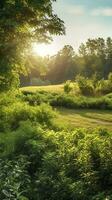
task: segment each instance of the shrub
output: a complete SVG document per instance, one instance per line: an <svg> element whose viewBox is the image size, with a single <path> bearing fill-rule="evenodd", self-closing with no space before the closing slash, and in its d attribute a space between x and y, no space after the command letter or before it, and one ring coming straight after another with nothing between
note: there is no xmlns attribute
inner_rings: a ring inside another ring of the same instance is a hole
<svg viewBox="0 0 112 200"><path fill-rule="evenodd" d="M96 93L101 94L99 95L104 94L102 95L109 94L111 91L112 93L112 87L109 81L107 80L103 80L103 79L99 81L98 84L97 88L96 89Z"/></svg>
<svg viewBox="0 0 112 200"><path fill-rule="evenodd" d="M76 77L76 83L77 81L80 90L83 95L88 96L93 96L94 94L94 87L91 79L90 81L89 79L79 75Z"/></svg>
<svg viewBox="0 0 112 200"><path fill-rule="evenodd" d="M110 109L111 111L112 107L112 102L111 98L105 97L106 96L102 97L95 98L93 97L88 97L90 98L83 96L78 96L78 97L70 95L69 96L65 94L63 94L56 96L53 100L52 98L51 105L54 106L59 106L67 108L78 109L86 109L84 108L89 109Z"/></svg>
<svg viewBox="0 0 112 200"><path fill-rule="evenodd" d="M56 116L55 113L50 106L50 105L44 103L39 106L31 106L26 103L21 101L17 101L8 106L4 106L1 108L0 115L1 119L0 124L0 130L3 131L11 128L12 130L17 129L21 121L25 121L29 120L34 123L40 123L47 126L51 126L52 124L52 119Z"/></svg>
<svg viewBox="0 0 112 200"><path fill-rule="evenodd" d="M69 93L71 92L73 88L72 85L71 81L66 81L66 83L64 85L64 92L68 94Z"/></svg>
<svg viewBox="0 0 112 200"><path fill-rule="evenodd" d="M25 95L23 99L31 105L40 105L42 103L48 103L52 106L57 107L55 106L59 106L67 108L72 108L76 109L79 108L101 109L112 109L112 102L111 93L109 96L109 94L104 96L96 97L92 97L80 96L78 95L76 96L72 94L60 93L61 94L55 93L50 93L43 91L42 91L32 94Z"/></svg>
<svg viewBox="0 0 112 200"><path fill-rule="evenodd" d="M40 105L42 103L49 103L50 99L51 99L56 95L54 94L43 91L39 91L35 93L33 93L25 92L24 96L23 100L24 98L24 101L28 101L30 105Z"/></svg>
<svg viewBox="0 0 112 200"><path fill-rule="evenodd" d="M29 200L26 198L29 190L30 189L29 186L31 179L30 181L30 176L28 175L27 168L29 164L26 157L24 156L19 156L16 160L12 160L12 161L7 159L5 160L0 160L0 199L4 199L11 200L9 199L25 200Z"/></svg>
<svg viewBox="0 0 112 200"><path fill-rule="evenodd" d="M107 80L101 79L103 80L98 81L98 84L96 89L96 93L101 94L99 95L104 94L102 95L108 94L112 92L112 74L111 72L108 76L108 79Z"/></svg>
<svg viewBox="0 0 112 200"><path fill-rule="evenodd" d="M91 79L87 78L84 77L79 75L76 77L76 81L78 84L80 90L82 94L86 96L101 95L107 94L112 92L112 73L110 73L107 80L101 79L100 81L98 77L97 79L97 75L94 75Z"/></svg>

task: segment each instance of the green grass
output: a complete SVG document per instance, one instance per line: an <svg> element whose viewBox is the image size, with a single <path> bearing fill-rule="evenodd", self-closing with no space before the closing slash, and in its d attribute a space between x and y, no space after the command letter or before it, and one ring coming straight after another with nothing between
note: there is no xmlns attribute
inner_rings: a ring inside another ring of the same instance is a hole
<svg viewBox="0 0 112 200"><path fill-rule="evenodd" d="M59 108L59 107L57 108L59 115L58 113L58 117L55 121L56 124L61 126L64 128L70 128L68 129L77 128L105 128L109 130L112 130L112 111L106 110L98 110L94 109L94 110L84 108L82 109L73 109ZM62 92L63 92L63 85L51 85L47 86L34 86L21 88L22 91L34 92L35 93L37 91L45 91L49 94L53 92L61 93ZM59 102L53 107L57 106L61 106L61 103L60 105ZM75 90L73 94L73 95L75 99L74 93L75 95ZM86 100L90 100L89 96ZM63 93L62 93L62 97L64 98ZM72 98L71 94L70 97ZM66 99L67 98L63 99L66 100ZM83 101L83 98L82 99ZM80 102L80 99L79 100ZM66 101L65 102L66 104Z"/></svg>
<svg viewBox="0 0 112 200"><path fill-rule="evenodd" d="M34 92L35 93L37 91L41 91L54 92L63 92L63 84L59 84L61 85L55 85L41 86L35 86L23 87L19 90L23 91Z"/></svg>
<svg viewBox="0 0 112 200"><path fill-rule="evenodd" d="M112 111L103 111L86 109L82 110L74 110L62 108L59 108L58 111L59 115L58 116L57 121L56 123L61 125L62 126L66 128L71 128L69 129L76 128L105 128L109 130L112 130Z"/></svg>
<svg viewBox="0 0 112 200"><path fill-rule="evenodd" d="M40 86L29 86L20 88L21 91L33 92L34 93L38 91L41 91L52 92L50 93L54 92L59 93L64 92L64 84L57 84L59 85L54 85ZM70 85L74 88L70 93L75 94L79 94L80 92L77 84L75 83Z"/></svg>

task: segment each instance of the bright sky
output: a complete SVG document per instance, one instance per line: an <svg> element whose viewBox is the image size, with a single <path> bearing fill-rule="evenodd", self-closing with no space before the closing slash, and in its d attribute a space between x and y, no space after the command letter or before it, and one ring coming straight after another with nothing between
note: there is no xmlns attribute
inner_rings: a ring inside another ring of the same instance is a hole
<svg viewBox="0 0 112 200"><path fill-rule="evenodd" d="M101 37L105 38L109 36L111 37L112 35L112 0L56 0L58 1L54 3L54 10L57 15L63 20L64 20L66 29L66 35L64 36L58 36L54 37L54 40L51 45L45 46L43 46L43 50L44 52L39 53L42 54L50 54L50 55L54 54L58 51L63 48L63 46L67 44L71 45L76 49L78 48L81 42L85 42L88 38L92 38ZM42 50L41 45L40 48L41 52Z"/></svg>

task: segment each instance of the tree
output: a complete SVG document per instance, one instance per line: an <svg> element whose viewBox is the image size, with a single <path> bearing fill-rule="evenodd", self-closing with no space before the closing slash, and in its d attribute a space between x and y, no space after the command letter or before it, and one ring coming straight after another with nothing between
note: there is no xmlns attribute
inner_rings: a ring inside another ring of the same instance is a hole
<svg viewBox="0 0 112 200"><path fill-rule="evenodd" d="M26 69L24 73L23 71L20 75L20 86L27 86L31 84L32 79L44 79L45 76L47 72L48 67L47 64L47 57L42 57L38 55L29 54L26 59L25 68Z"/></svg>
<svg viewBox="0 0 112 200"><path fill-rule="evenodd" d="M62 83L67 80L72 79L74 79L74 75L75 71L74 69L75 65L74 58L75 55L73 47L69 45L65 45L62 50L59 51L56 56L52 57L50 65L52 66L49 69L48 76L47 74L47 79L48 79L54 83Z"/></svg>
<svg viewBox="0 0 112 200"><path fill-rule="evenodd" d="M111 73L112 71L112 40L109 36L106 41L106 63L104 71L104 73L106 76L107 77L110 71Z"/></svg>
<svg viewBox="0 0 112 200"><path fill-rule="evenodd" d="M106 47L105 40L102 38L99 38L95 39L88 39L86 43L87 44L82 44L79 49L79 56L80 56L84 67L83 68L83 72L85 76L89 76L89 77L96 73L99 73L100 76L103 76L104 74L104 69L106 61Z"/></svg>
<svg viewBox="0 0 112 200"><path fill-rule="evenodd" d="M13 82L15 85L15 75L19 73L19 71L23 68L25 56L32 42L47 42L51 41L51 35L56 34L64 34L65 30L63 21L60 19L58 17L53 11L52 4L54 0L1 0L0 3L0 89L8 89L12 86Z"/></svg>

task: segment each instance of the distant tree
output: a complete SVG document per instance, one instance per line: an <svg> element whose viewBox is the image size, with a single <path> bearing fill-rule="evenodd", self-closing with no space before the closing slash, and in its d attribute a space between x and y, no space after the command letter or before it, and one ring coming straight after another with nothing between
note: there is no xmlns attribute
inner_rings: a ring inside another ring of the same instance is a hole
<svg viewBox="0 0 112 200"><path fill-rule="evenodd" d="M103 76L104 74L104 69L106 62L106 47L105 40L103 38L100 38L96 39L88 39L86 43L85 44L81 44L80 48L79 49L79 55L81 58L83 65L83 71L82 73L86 76L91 76L96 73L99 73L100 76Z"/></svg>
<svg viewBox="0 0 112 200"><path fill-rule="evenodd" d="M52 60L50 64L52 66L49 69L48 76L48 80L49 78L52 82L57 83L61 83L69 79L73 79L74 77L75 70L74 67L75 69L75 64L74 60L75 54L73 47L69 45L65 45L63 49L60 51L58 53L55 57L52 57Z"/></svg>
<svg viewBox="0 0 112 200"><path fill-rule="evenodd" d="M42 57L38 55L29 54L27 57L25 64L25 74L24 72L20 74L20 86L29 85L31 84L32 79L43 79L45 76L47 72L48 68L48 64L47 57Z"/></svg>
<svg viewBox="0 0 112 200"><path fill-rule="evenodd" d="M64 34L64 25L63 21L58 18L56 14L55 15L52 8L52 4L54 0L37 0L39 1L33 0L0 0L0 90L2 89L6 89L10 88L13 83L15 84L14 80L15 78L15 74L19 73L19 71L23 68L25 55L27 53L28 49L32 42L43 42L43 41L47 42L51 40L51 35L54 34Z"/></svg>
<svg viewBox="0 0 112 200"><path fill-rule="evenodd" d="M72 46L68 45L65 45L63 49L59 51L56 55L50 57L42 58L34 56L29 56L27 60L27 69L29 65L30 67L30 77L32 77L49 80L51 82L55 84L56 83L62 83L68 80L74 80L74 76L75 77L79 74L83 76L87 77L93 80L94 80L94 84L98 82L95 80L103 79L101 78L107 79L110 72L112 72L112 39L108 37L105 41L103 38L97 38L95 39L88 39L86 43L80 45L78 53L76 54ZM42 73L44 73L44 77L41 77Z"/></svg>
<svg viewBox="0 0 112 200"><path fill-rule="evenodd" d="M112 72L112 40L109 36L106 41L106 64L104 69L104 73L106 77L107 77L110 72Z"/></svg>

